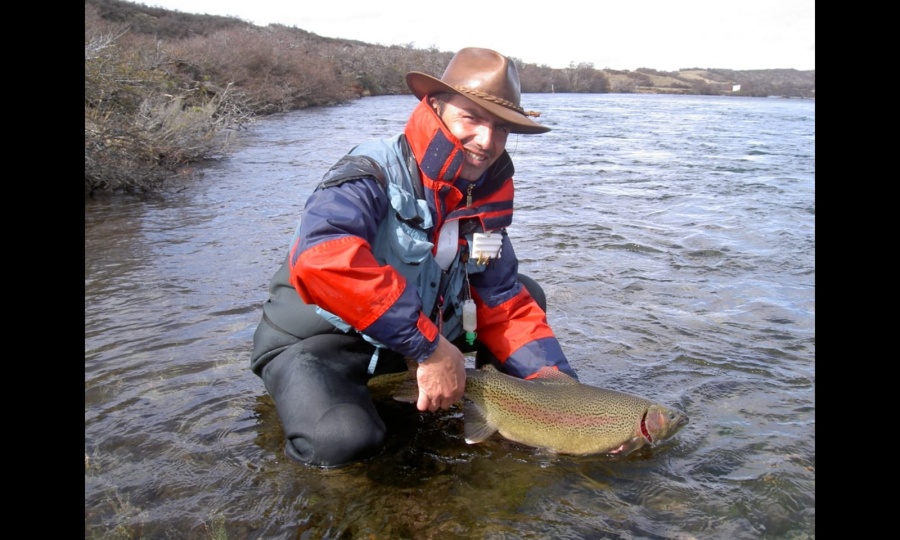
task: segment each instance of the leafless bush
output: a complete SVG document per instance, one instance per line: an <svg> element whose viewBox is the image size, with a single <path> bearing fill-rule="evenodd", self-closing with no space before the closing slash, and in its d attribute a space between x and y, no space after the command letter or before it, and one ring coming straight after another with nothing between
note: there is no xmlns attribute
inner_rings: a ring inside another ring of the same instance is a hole
<svg viewBox="0 0 900 540"><path fill-rule="evenodd" d="M185 164L226 156L233 132L254 119L245 95L230 86L212 91L206 86L173 78L164 68L168 63L165 52L149 38L129 36L127 26L105 24L89 15L86 7L85 62L85 192L114 191L143 192L157 190ZM121 47L119 43L128 40L127 47Z"/></svg>
<svg viewBox="0 0 900 540"><path fill-rule="evenodd" d="M182 13L120 0L85 0L85 191L109 190L154 191L190 162L226 156L231 134L256 116L314 106L342 103L361 96L408 93L404 74L415 69L440 77L453 52L414 48L412 44L387 46L318 36L301 29L279 25L258 27L233 18ZM792 70L736 71L695 69L669 73L643 68L633 72L594 68L592 64L580 63L559 70L518 60L523 92L660 92L732 94L733 84L742 85L739 95L782 95L815 97L815 73Z"/></svg>
<svg viewBox="0 0 900 540"><path fill-rule="evenodd" d="M327 54L319 47L310 45L304 32L277 26L271 26L264 28L231 28L218 31L207 37L197 37L170 44L170 56L193 66L203 66L202 76L215 81L227 81L242 89L250 101L255 113L262 114L290 111L309 106L339 103L353 98L349 83L342 79L334 55Z"/></svg>

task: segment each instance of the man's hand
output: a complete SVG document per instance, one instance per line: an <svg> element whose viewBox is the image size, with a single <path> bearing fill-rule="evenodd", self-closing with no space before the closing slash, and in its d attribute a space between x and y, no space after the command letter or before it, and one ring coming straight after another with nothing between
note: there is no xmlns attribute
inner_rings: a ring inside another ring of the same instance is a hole
<svg viewBox="0 0 900 540"><path fill-rule="evenodd" d="M417 410L422 411L426 410L434 412L440 409L448 409L462 398L465 388L465 359L460 350L449 342L444 336L440 336L438 346L434 353L418 365L417 373L418 393Z"/></svg>

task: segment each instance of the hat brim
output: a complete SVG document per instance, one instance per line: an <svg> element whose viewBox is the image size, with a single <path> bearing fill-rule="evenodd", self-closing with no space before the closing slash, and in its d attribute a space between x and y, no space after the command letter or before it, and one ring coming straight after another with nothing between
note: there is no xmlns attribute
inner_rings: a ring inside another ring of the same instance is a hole
<svg viewBox="0 0 900 540"><path fill-rule="evenodd" d="M471 95L462 92L434 77L423 73L414 71L408 73L406 77L407 85L416 97L421 100L424 96L447 92L463 96L478 105L484 108L494 115L506 121L511 125L510 132L521 134L537 134L549 132L552 128L536 123L526 116L496 103Z"/></svg>

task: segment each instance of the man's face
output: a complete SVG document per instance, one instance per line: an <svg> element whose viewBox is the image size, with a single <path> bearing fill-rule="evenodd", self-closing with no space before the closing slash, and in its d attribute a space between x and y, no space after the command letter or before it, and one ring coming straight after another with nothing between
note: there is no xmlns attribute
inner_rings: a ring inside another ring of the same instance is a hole
<svg viewBox="0 0 900 540"><path fill-rule="evenodd" d="M469 181L477 181L481 176L502 154L510 131L510 124L493 115L482 107L459 95L455 94L450 97L440 117L448 129L462 144L465 150L465 158L460 177ZM432 99L432 105L436 107L437 103Z"/></svg>

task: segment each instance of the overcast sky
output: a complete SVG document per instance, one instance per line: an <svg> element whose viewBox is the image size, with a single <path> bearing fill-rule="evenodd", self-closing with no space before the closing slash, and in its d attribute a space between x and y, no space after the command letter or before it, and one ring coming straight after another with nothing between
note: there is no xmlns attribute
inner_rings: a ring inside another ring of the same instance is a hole
<svg viewBox="0 0 900 540"><path fill-rule="evenodd" d="M815 0L615 0L538 0L530 2L479 0L472 2L426 2L419 0L145 0L137 3L190 13L232 16L260 26L276 23L299 28L322 36L351 39L373 44L414 46L454 52L467 46L488 47L526 62L558 68L589 61L596 68L631 70L643 67L666 71L697 67L742 70L790 68L801 70L815 70Z"/></svg>

